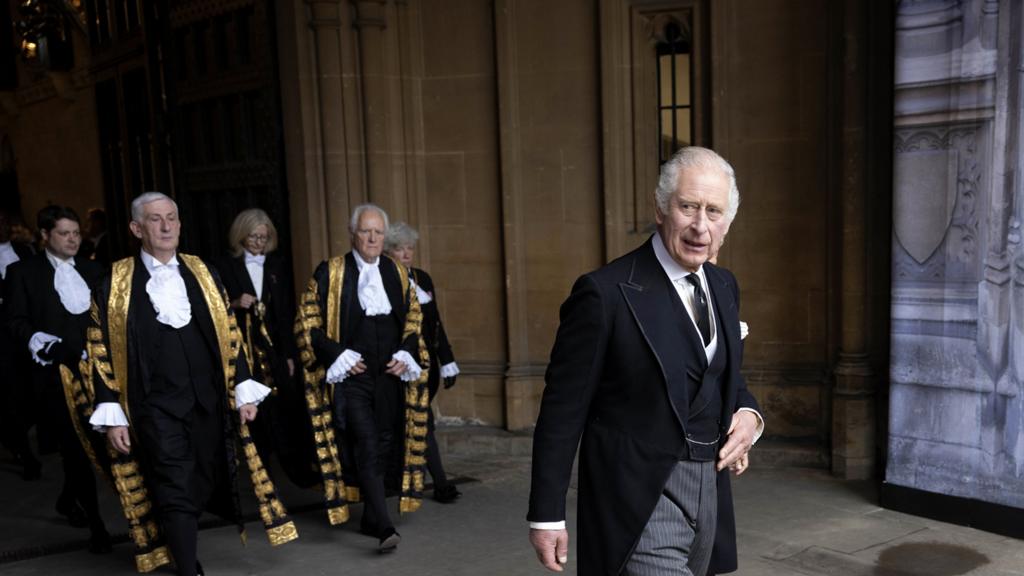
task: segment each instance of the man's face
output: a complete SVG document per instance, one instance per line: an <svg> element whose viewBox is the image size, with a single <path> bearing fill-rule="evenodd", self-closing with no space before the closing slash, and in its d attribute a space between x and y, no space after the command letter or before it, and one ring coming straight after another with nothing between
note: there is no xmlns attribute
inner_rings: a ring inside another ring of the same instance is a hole
<svg viewBox="0 0 1024 576"><path fill-rule="evenodd" d="M656 220L661 237L669 253L675 261L689 271L694 272L706 261L717 253L730 225L726 215L729 199L729 179L723 172L717 169L689 168L680 171L676 192L669 198L666 213L656 208Z"/></svg>
<svg viewBox="0 0 1024 576"><path fill-rule="evenodd" d="M393 248L389 253L390 256L395 259L408 268L412 266L415 253L415 246L410 244L406 244Z"/></svg>
<svg viewBox="0 0 1024 576"><path fill-rule="evenodd" d="M49 231L41 230L41 235L47 250L59 258L65 260L75 256L79 250L81 239L80 228L79 223L69 219L64 218L57 220L53 229Z"/></svg>
<svg viewBox="0 0 1024 576"><path fill-rule="evenodd" d="M377 211L371 209L363 211L359 218L356 229L353 234L353 246L365 262L374 263L382 252L385 233L384 217Z"/></svg>
<svg viewBox="0 0 1024 576"><path fill-rule="evenodd" d="M161 257L174 253L178 246L180 234L180 223L175 205L170 200L160 199L143 205L143 214L141 222L132 221L129 226L133 234L140 239L144 250L151 255Z"/></svg>

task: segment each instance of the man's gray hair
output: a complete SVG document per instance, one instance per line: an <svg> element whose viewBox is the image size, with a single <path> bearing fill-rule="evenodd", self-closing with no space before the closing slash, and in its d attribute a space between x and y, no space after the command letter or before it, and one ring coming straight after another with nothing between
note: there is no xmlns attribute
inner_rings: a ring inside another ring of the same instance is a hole
<svg viewBox="0 0 1024 576"><path fill-rule="evenodd" d="M403 246L415 246L419 238L419 234L414 228L403 222L397 222L388 228L384 243L384 250L388 252Z"/></svg>
<svg viewBox="0 0 1024 576"><path fill-rule="evenodd" d="M375 204L371 203L357 205L353 210L349 225L349 229L350 233L355 234L358 228L359 221L363 213L369 210L374 210L381 214L384 222L384 227L386 231L389 227L389 219L387 214L382 208Z"/></svg>
<svg viewBox="0 0 1024 576"><path fill-rule="evenodd" d="M161 200L166 200L172 202L176 211L178 208L176 202L164 193L153 191L142 193L131 202L131 213L132 221L142 223L144 212L143 207L147 204Z"/></svg>
<svg viewBox="0 0 1024 576"><path fill-rule="evenodd" d="M727 176L729 183L729 205L725 213L727 221L731 223L737 213L740 202L740 196L733 168L725 159L711 149L695 146L683 147L667 162L662 167L655 195L656 205L662 214L667 214L669 200L677 191L680 172L684 169L719 169Z"/></svg>

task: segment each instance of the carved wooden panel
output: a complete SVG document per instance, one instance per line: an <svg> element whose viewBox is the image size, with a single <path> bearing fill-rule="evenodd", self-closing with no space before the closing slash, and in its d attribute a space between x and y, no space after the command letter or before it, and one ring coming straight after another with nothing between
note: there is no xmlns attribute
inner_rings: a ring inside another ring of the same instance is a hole
<svg viewBox="0 0 1024 576"><path fill-rule="evenodd" d="M289 244L287 202L284 181L272 8L270 0L225 0L213 2L182 1L172 3L169 12L167 84L168 111L174 144L175 192L183 217L182 249L206 256L219 256L226 248L226 232L237 212L256 206L268 212L277 227L282 241L279 248L287 253Z"/></svg>

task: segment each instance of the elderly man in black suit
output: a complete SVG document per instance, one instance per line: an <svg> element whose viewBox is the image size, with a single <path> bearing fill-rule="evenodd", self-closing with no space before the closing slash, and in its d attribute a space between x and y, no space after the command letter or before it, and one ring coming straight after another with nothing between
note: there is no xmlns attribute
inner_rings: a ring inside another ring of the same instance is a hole
<svg viewBox="0 0 1024 576"><path fill-rule="evenodd" d="M56 445L61 454L64 470L64 484L55 508L74 525L88 526L91 531L89 550L95 553L110 552L111 544L99 511L95 479L90 462L82 446L66 405L59 365L77 366L84 353L91 289L99 283L102 273L101 267L88 259L76 258L81 242L79 218L72 209L61 206L48 206L39 211L37 223L45 248L43 252L10 265L6 275L4 304L10 330L16 342L33 359L32 382L40 402L38 430L42 447Z"/></svg>
<svg viewBox="0 0 1024 576"><path fill-rule="evenodd" d="M206 509L241 521L236 482L238 460L246 461L268 537L274 546L298 537L255 450L251 448L247 424L257 416L258 405L271 390L251 377L245 349L218 274L201 259L178 251L181 223L176 202L160 192L146 192L132 201L130 230L143 244L139 255L117 261L95 290L93 322L88 341L95 406L88 423L103 433L121 460L110 468L139 550L135 558L141 571L147 571L174 560L179 576L203 575L197 556L198 517ZM156 524L139 523L140 516L154 513L166 548L155 538ZM117 476L128 469L139 470L145 482ZM136 490L143 484L149 494ZM139 503L151 496L153 502Z"/></svg>
<svg viewBox="0 0 1024 576"><path fill-rule="evenodd" d="M301 301L296 330L306 383L306 395L316 437L329 520L334 525L348 520L347 502L361 498L365 502L359 531L378 539L378 552L394 552L401 539L386 508L385 482L389 476L399 479L397 468L401 467L399 510L406 513L419 509L423 484L423 451L429 401L426 385L428 358L421 331L422 313L406 268L382 253L389 219L382 208L371 203L355 206L349 223L353 249L346 255L331 258L318 266Z"/></svg>
<svg viewBox="0 0 1024 576"><path fill-rule="evenodd" d="M755 402L740 374L742 352L738 314L739 290L733 274L708 262L726 234L739 206L739 194L731 166L714 151L690 146L679 151L663 168L655 196L657 231L643 246L578 280L561 310L561 320L546 376L546 385L534 438L532 483L529 508L530 540L543 566L560 572L568 557L568 536L565 526L565 497L578 444L580 449L578 517L579 573L590 575L705 575L715 547L715 572L735 570L735 532L728 471L742 472L746 466L746 454L764 427Z"/></svg>

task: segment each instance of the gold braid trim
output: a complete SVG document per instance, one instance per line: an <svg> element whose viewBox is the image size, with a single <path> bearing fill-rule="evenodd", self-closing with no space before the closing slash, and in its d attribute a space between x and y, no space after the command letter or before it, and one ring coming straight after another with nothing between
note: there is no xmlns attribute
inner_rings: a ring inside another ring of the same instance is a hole
<svg viewBox="0 0 1024 576"><path fill-rule="evenodd" d="M111 282L107 313L107 331L112 361L112 378L104 382L112 391L119 394L119 402L130 423L130 414L128 405L127 382L128 372L127 363L127 323L132 287L135 259L130 257L115 262L112 267ZM122 381L125 385L121 386Z"/></svg>
<svg viewBox="0 0 1024 576"><path fill-rule="evenodd" d="M88 422L94 410L94 389L91 379L76 377L72 370L65 365L59 365L64 389L64 395L74 428L83 448L93 465L113 486L118 496L129 525L129 533L136 546L135 556L137 572L146 573L171 562L167 548L159 544L160 535L153 517L152 506L137 467L132 457L118 453L109 447L107 462L121 461L107 470L98 458L93 444L88 437ZM84 375L91 365L90 359L80 361L80 370Z"/></svg>
<svg viewBox="0 0 1024 576"><path fill-rule="evenodd" d="M101 465L99 456L88 441L85 426L94 409L95 389L94 375L98 376L101 384L118 395L119 404L130 422L130 413L128 405L127 323L135 261L130 257L115 262L112 267L110 290L107 303L106 319L102 318L96 301L92 301L91 312L92 325L86 331L87 359L80 363L81 380L77 380L68 368L61 366L66 398L75 406L73 421L77 432L90 459L113 485L129 525L129 534L135 545L135 558L137 571L144 573L171 563L170 555L163 545L152 504L137 462L133 455L120 454L106 441L106 462ZM109 341L104 340L103 320L105 320ZM104 469L109 462L109 470Z"/></svg>
<svg viewBox="0 0 1024 576"><path fill-rule="evenodd" d="M236 363L244 345L233 314L229 310L229 300L225 291L220 289L205 264L196 256L178 253L179 260L192 271L200 286L212 318L219 347L229 407L232 411L237 410L235 392ZM276 495L276 490L253 443L247 424L240 421L238 432L259 506L260 515L272 544L281 544L298 537L293 524L289 521L285 508ZM288 540L281 540L281 527L290 525L292 535Z"/></svg>
<svg viewBox="0 0 1024 576"><path fill-rule="evenodd" d="M425 456L427 427L427 410L429 410L429 392L426 384L429 377L429 353L422 337L422 311L415 290L411 288L407 268L396 262L407 306L407 310L403 332L403 341L415 333L418 346L419 363L422 369L420 376L417 380L405 383L405 393L406 417L404 447L404 463L402 475L399 512L403 513L417 511L422 504L423 477L426 460Z"/></svg>
<svg viewBox="0 0 1024 576"><path fill-rule="evenodd" d="M321 473L328 519L331 525L341 524L349 520L348 498L350 494L344 483L333 423L333 385L326 383L326 370L317 360L312 344L312 330L324 328L324 318L319 296L319 285L313 277L300 298L294 329L302 365L305 395L313 431L317 458ZM326 300L327 316L327 337L340 342L340 301L344 275L344 256L329 259L329 276Z"/></svg>
<svg viewBox="0 0 1024 576"><path fill-rule="evenodd" d="M164 565L170 564L171 560L169 551L165 546L161 546L146 554L136 555L136 568L139 573L148 573Z"/></svg>

